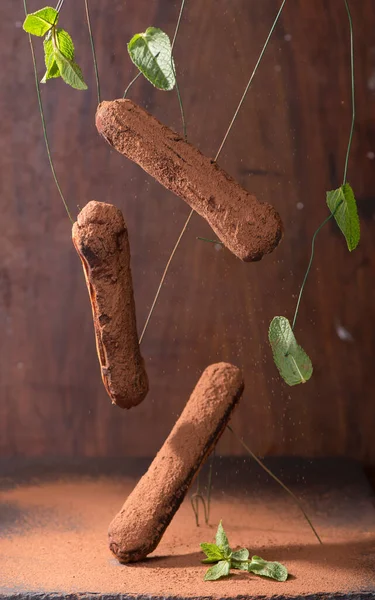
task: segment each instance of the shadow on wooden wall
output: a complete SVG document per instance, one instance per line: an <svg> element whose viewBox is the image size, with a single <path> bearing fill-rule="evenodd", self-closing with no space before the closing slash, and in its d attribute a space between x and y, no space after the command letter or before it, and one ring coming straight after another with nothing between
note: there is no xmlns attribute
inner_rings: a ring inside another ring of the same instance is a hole
<svg viewBox="0 0 375 600"><path fill-rule="evenodd" d="M275 314L291 317L309 256L312 232L327 215L325 191L340 186L350 123L349 32L344 2L295 0L287 5L219 163L250 191L279 209L285 225L285 237L278 250L258 264L244 264L229 253L195 238L213 235L203 220L195 215L175 258L142 347L151 383L150 394L141 406L126 413L111 405L102 386L96 356L90 310L81 265L70 241L70 225L54 186L43 142L27 37L22 30L23 2L1 2L3 79L0 102L2 121L0 182L2 207L0 279L1 350L0 363L0 455L151 456L163 442L202 370L212 361L230 360L245 370L246 392L232 424L258 454L346 455L374 463L375 381L373 374L375 338L374 234L375 96L375 7L372 0L352 3L356 51L357 121L348 177L358 196L362 230L361 245L349 255L343 238L332 222L319 235L315 260L302 304L296 331L300 341L313 360L315 371L309 384L289 389L278 377L267 341L268 323ZM55 166L73 214L90 199L116 203L123 211L129 228L139 329L144 323L164 267L189 210L185 204L107 146L95 131L96 92L83 2L65 3L61 19L76 43L77 58L89 83L89 92L74 92L57 79L42 89ZM188 0L175 52L190 141L213 157L231 118L280 4L277 0ZM90 1L104 100L119 97L135 73L125 47L132 34L154 24L172 35L180 6L178 1L141 3L134 0ZM159 92L140 78L129 95L169 126L181 130L176 94ZM219 445L221 453L241 453L241 447L227 434ZM29 11L39 9L41 2L30 0ZM350 332L350 339L342 340L340 327ZM44 70L38 43L39 74Z"/></svg>

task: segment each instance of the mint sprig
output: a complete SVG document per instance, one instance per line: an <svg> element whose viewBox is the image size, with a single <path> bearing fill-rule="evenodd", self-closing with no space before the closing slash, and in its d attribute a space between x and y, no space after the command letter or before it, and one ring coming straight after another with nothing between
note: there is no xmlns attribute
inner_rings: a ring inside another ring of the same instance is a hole
<svg viewBox="0 0 375 600"><path fill-rule="evenodd" d="M288 574L287 568L280 563L273 561L267 561L255 555L249 560L249 551L245 548L236 551L232 551L221 520L216 533L215 543L201 543L200 546L206 557L202 562L205 563L216 563L205 572L204 581L214 581L229 576L231 569L246 571L256 575L270 578L279 581L286 581Z"/></svg>
<svg viewBox="0 0 375 600"><path fill-rule="evenodd" d="M46 7L33 13L28 14L23 24L23 28L27 33L41 37L46 36L43 43L46 68L46 71L40 83L45 83L50 79L60 77L69 85L75 89L82 90L86 90L87 86L84 80L81 69L74 60L75 50L71 36L63 29L56 27L59 19L59 14L53 7Z"/></svg>

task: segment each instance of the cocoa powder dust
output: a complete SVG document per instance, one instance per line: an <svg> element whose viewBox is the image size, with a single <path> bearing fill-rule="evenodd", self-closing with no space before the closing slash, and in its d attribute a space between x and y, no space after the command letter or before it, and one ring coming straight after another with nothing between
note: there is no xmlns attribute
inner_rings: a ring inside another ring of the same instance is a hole
<svg viewBox="0 0 375 600"><path fill-rule="evenodd" d="M12 590L35 592L116 594L217 598L267 596L295 596L303 594L348 593L375 589L375 522L359 527L331 526L329 517L319 514L310 505L309 509L325 545L319 545L295 506L280 494L254 497L239 495L236 489L215 488L209 527L203 524L197 529L189 498L184 501L154 554L142 563L120 565L108 549L107 526L126 496L134 489L135 480L105 477L94 479L80 477L37 485L27 484L0 492L0 593L8 593ZM213 541L216 527L221 518L233 547L247 547L252 554L285 563L290 573L289 580L282 584L237 571L230 579L211 583L202 581L207 566L201 563L200 543ZM340 496L333 508L333 515L340 511ZM315 496L312 506L319 506L321 499ZM356 510L364 513L364 506L357 506Z"/></svg>

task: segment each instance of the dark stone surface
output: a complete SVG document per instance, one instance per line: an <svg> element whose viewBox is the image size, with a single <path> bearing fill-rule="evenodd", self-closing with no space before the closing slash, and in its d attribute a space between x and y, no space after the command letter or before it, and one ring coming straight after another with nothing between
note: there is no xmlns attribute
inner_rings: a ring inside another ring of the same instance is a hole
<svg viewBox="0 0 375 600"><path fill-rule="evenodd" d="M93 592L79 594L43 593L18 593L0 594L0 600L97 600L212 600L212 596L203 596L197 597L191 596L187 598L180 596L153 596L149 595L107 594L96 594ZM297 600L300 598L304 600L375 600L375 592L362 592L364 593L328 594L313 594L298 596L273 595L271 600ZM261 600L266 599L266 596L250 596L252 595L241 596L237 595L232 599L227 597L226 600Z"/></svg>

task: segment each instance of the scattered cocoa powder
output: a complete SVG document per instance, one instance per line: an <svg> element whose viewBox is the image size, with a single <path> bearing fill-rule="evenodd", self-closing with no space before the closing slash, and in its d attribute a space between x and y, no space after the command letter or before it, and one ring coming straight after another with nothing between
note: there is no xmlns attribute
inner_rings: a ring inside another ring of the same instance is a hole
<svg viewBox="0 0 375 600"><path fill-rule="evenodd" d="M96 116L96 125L99 132L116 150L135 162L164 186L182 198L200 215L205 218L225 246L243 261L256 261L261 259L264 254L272 252L278 244L282 236L282 225L280 217L272 206L266 203L261 203L244 189L212 160L202 154L199 150L183 140L178 134L161 123L146 111L129 100L117 100L110 102L104 102L99 105Z"/></svg>
<svg viewBox="0 0 375 600"><path fill-rule="evenodd" d="M79 214L73 226L72 236L74 245L81 259L91 302L98 355L103 383L113 403L123 408L130 408L140 403L145 397L148 391L148 380L143 360L140 353L136 323L136 318L130 262L130 253L127 229L121 211L113 205L92 201L87 204Z"/></svg>
<svg viewBox="0 0 375 600"><path fill-rule="evenodd" d="M242 375L238 368L228 363L217 363L206 368L179 418L161 449L153 461L149 468L109 526L109 541L111 550L121 563L141 561L157 547L165 531L184 498L205 457L216 444L226 425L234 408L242 394L244 386Z"/></svg>
<svg viewBox="0 0 375 600"><path fill-rule="evenodd" d="M320 496L319 488L308 487L308 510L325 543L319 545L295 506L285 495L260 492L253 494L257 478L251 478L247 485L248 493L240 493L237 486L229 489L214 477L214 492L209 526L205 525L201 509L201 525L197 528L188 497L183 503L172 521L155 553L143 562L121 565L110 554L106 541L106 527L117 506L134 487L136 480L119 477L86 478L82 475L57 481L27 484L11 489L0 490L0 595L31 599L33 593L46 594L51 598L72 594L88 596L109 594L114 599L135 596L153 598L295 598L299 596L335 598L335 594L360 599L360 592L375 592L375 511L370 512L370 500L359 506L360 512L368 514L367 520L353 526L350 517L339 526L332 527L330 517L342 512L345 501L340 493L333 494L331 499ZM199 548L200 542L213 542L217 523L222 519L232 547L247 547L252 554L283 562L289 570L290 578L284 584L237 571L230 579L215 582L204 582L203 577L207 567L200 562L204 557ZM320 515L316 510L323 502L331 507L331 513ZM358 505L351 509L358 514Z"/></svg>

